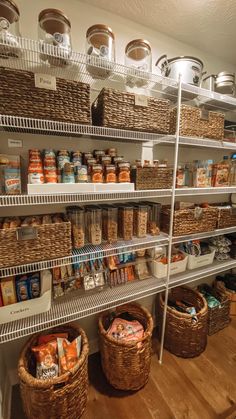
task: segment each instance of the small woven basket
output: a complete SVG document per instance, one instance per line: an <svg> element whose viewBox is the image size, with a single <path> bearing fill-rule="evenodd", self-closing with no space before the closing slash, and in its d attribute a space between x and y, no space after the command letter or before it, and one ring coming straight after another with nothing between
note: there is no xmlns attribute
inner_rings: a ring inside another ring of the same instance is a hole
<svg viewBox="0 0 236 419"><path fill-rule="evenodd" d="M135 184L136 190L141 190L162 189L168 189L172 187L173 177L173 168L163 167L139 167L135 169L132 169L131 174L131 179Z"/></svg>
<svg viewBox="0 0 236 419"><path fill-rule="evenodd" d="M0 67L0 114L24 117L85 124L91 124L90 95L90 86L84 83L57 78L56 81L56 90L51 90L35 87L35 75L31 72Z"/></svg>
<svg viewBox="0 0 236 419"><path fill-rule="evenodd" d="M163 99L159 99L151 97L147 97L147 106L136 105L135 94L126 92L122 92L108 88L103 88L92 106L92 117L94 125L129 130L134 130L161 133L169 133L170 113L170 104L169 100Z"/></svg>
<svg viewBox="0 0 236 419"><path fill-rule="evenodd" d="M52 329L50 333L59 333L68 332L70 342L81 334L81 354L78 362L73 370L53 379L43 380L37 379L32 375L35 371L35 360L34 355L31 350L32 346L37 345L38 334L30 338L24 347L21 353L18 365L18 372L20 383L20 389L24 412L28 419L43 419L47 418L54 419L76 419L80 418L85 410L87 402L88 386L88 357L89 347L87 338L85 333L80 327L69 324Z"/></svg>
<svg viewBox="0 0 236 419"><path fill-rule="evenodd" d="M173 230L173 235L178 236L211 231L215 230L217 228L218 214L218 208L214 207L202 208L196 207L198 208L177 210L174 211ZM162 231L167 233L169 232L170 214L170 206L163 206L161 214L161 227Z"/></svg>
<svg viewBox="0 0 236 419"><path fill-rule="evenodd" d="M217 292L217 290L213 288L212 287L211 294L221 302L220 306L217 306L212 308L208 307L208 335L212 335L216 333L224 328L229 325L230 321L230 300L226 294L221 293Z"/></svg>
<svg viewBox="0 0 236 419"><path fill-rule="evenodd" d="M224 113L209 111L205 116L201 109L187 105L181 105L180 124L180 136L194 137L207 138L218 140L223 140L224 136ZM177 108L173 108L171 112L170 119L170 133L175 134L176 130Z"/></svg>
<svg viewBox="0 0 236 419"><path fill-rule="evenodd" d="M226 228L236 226L236 211L231 206L227 205L227 206L220 207L222 206L218 206L219 215L218 216L218 228Z"/></svg>
<svg viewBox="0 0 236 419"><path fill-rule="evenodd" d="M135 391L140 389L147 383L150 371L151 357L151 341L153 326L153 321L151 315L147 309L135 303L130 303L117 308L116 307L115 314L116 317L124 313L128 313L134 319L139 321L144 326L144 337L134 342L118 342L115 338L108 336L107 331L110 325L110 312L103 313L99 318L99 336L101 356L102 366L105 375L108 381L114 388L122 390L130 390Z"/></svg>
<svg viewBox="0 0 236 419"><path fill-rule="evenodd" d="M171 307L167 307L165 336L164 343L164 347L173 354L185 358L191 358L200 355L205 349L207 343L208 317L207 303L200 293L187 287L178 287L171 290L171 295L174 299L187 302L196 308L197 314L196 313L197 321L193 321L192 315L185 313L179 312ZM158 333L160 339L162 331L162 326L164 307L164 295L160 294L157 301Z"/></svg>

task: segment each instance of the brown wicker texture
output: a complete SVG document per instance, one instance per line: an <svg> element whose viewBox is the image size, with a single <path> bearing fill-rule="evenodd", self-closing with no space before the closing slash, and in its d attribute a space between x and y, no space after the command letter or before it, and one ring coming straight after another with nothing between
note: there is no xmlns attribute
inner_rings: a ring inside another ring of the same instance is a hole
<svg viewBox="0 0 236 419"><path fill-rule="evenodd" d="M224 294L220 293L213 289L212 288L211 294L220 301L221 305L216 307L210 308L208 305L208 335L212 335L216 333L226 327L230 322L230 299Z"/></svg>
<svg viewBox="0 0 236 419"><path fill-rule="evenodd" d="M218 209L219 211L218 224L218 228L224 228L236 226L236 213L234 209L233 211L233 208L229 206L225 207L220 207L219 205Z"/></svg>
<svg viewBox="0 0 236 419"><path fill-rule="evenodd" d="M91 123L90 96L90 86L83 83L56 78L57 86L56 91L35 87L34 73L26 71L8 69L1 67L0 70L0 114L26 117L76 123L87 124Z"/></svg>
<svg viewBox="0 0 236 419"><path fill-rule="evenodd" d="M36 227L37 233L37 238L25 240L17 240L17 228L13 228L4 230L0 229L0 269L8 266L25 264L38 261L70 256L72 251L71 238L71 225L69 221L60 223L40 225Z"/></svg>
<svg viewBox="0 0 236 419"><path fill-rule="evenodd" d="M213 285L215 287L216 291L222 293L227 296L227 297L230 301L230 316L236 316L236 292L233 291L226 288L224 282L220 281L215 281Z"/></svg>
<svg viewBox="0 0 236 419"><path fill-rule="evenodd" d="M170 102L165 99L159 99L151 97L147 97L148 106L139 106L135 105L135 94L126 92L122 92L108 88L104 88L100 93L92 106L92 117L94 125L123 129L153 132L160 133L169 133L170 113Z"/></svg>
<svg viewBox="0 0 236 419"><path fill-rule="evenodd" d="M176 300L186 301L196 308L197 312L196 316L198 321L194 323L192 316L189 314L179 312L171 307L167 307L165 336L164 343L164 347L172 353L183 358L191 358L200 355L205 350L207 342L207 325L208 313L206 301L199 292L197 292L187 287L178 287L171 290L171 297ZM160 294L157 301L158 333L161 339L162 326L164 307L164 294Z"/></svg>
<svg viewBox="0 0 236 419"><path fill-rule="evenodd" d="M195 137L208 138L218 140L223 140L224 136L224 113L209 111L209 112L206 118L203 118L201 109L187 105L181 105L180 126L180 136ZM177 107L171 110L170 123L170 133L174 134L176 131Z"/></svg>
<svg viewBox="0 0 236 419"><path fill-rule="evenodd" d="M70 324L52 329L52 333L68 332L70 342L81 334L81 340L82 344L81 355L77 364L71 371L53 379L43 380L35 378L35 358L30 348L37 344L37 340L39 335L35 335L28 340L21 353L18 365L18 372L20 383L20 388L22 401L25 414L28 419L76 419L80 418L85 410L87 402L88 386L88 357L89 347L87 338L85 333L80 327Z"/></svg>
<svg viewBox="0 0 236 419"><path fill-rule="evenodd" d="M141 190L162 189L167 189L172 187L173 177L173 169L166 167L139 167L132 170L131 173L132 182L134 182L136 190Z"/></svg>
<svg viewBox="0 0 236 419"><path fill-rule="evenodd" d="M199 211L199 208L192 209L174 210L173 231L173 235L178 236L191 234L203 232L212 231L217 228L218 214L218 209L214 207L210 207L206 208L201 208ZM170 206L163 206L161 214L161 230L167 233L169 232L170 212Z"/></svg>
<svg viewBox="0 0 236 419"><path fill-rule="evenodd" d="M107 335L107 331L110 325L110 313L108 312L103 313L99 318L99 336L101 356L102 366L105 375L108 381L114 388L122 390L130 390L134 391L140 389L147 383L150 371L151 357L151 341L153 326L153 321L151 315L147 309L135 303L130 303L117 308L115 311L115 316L118 317L123 313L129 313L133 319L137 320L144 326L144 337L134 342L120 342L112 337Z"/></svg>

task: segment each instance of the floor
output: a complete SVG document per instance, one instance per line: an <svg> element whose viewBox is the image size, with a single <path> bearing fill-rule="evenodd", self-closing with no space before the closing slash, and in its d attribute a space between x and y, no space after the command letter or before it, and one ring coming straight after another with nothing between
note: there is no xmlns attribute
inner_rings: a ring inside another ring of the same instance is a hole
<svg viewBox="0 0 236 419"><path fill-rule="evenodd" d="M165 350L163 366L159 364L157 354L153 353L151 373L149 381L145 388L135 393L129 394L122 392L116 391L109 386L104 377L101 369L98 354L91 356L89 368L90 380L89 399L86 413L82 419L217 419L236 419L236 317L228 327L209 338L206 351L200 356L194 359L185 359L177 358ZM13 398L11 419L25 419L20 403L19 394L19 388L15 387L13 391ZM158 344L155 339L153 345L155 351Z"/></svg>

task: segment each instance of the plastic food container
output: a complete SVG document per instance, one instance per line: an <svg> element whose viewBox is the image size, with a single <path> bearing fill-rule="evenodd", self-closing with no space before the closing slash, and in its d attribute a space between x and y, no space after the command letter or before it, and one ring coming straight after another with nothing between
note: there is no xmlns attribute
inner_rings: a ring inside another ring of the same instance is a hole
<svg viewBox="0 0 236 419"><path fill-rule="evenodd" d="M45 9L40 12L38 19L39 23L38 32L39 36L39 40L42 42L41 49L42 50L41 57L42 60L47 62L53 66L63 67L68 65L70 61L72 47L71 44L71 25L70 21L66 15L61 11L57 9L53 9Z"/></svg>
<svg viewBox="0 0 236 419"><path fill-rule="evenodd" d="M109 242L110 243L116 242L118 238L118 208L114 206L110 205L103 205L102 208L102 231L103 239Z"/></svg>
<svg viewBox="0 0 236 419"><path fill-rule="evenodd" d="M69 221L71 222L72 233L73 245L74 248L78 249L84 246L85 242L85 214L84 209L78 206L71 206L73 207L68 207L66 208Z"/></svg>
<svg viewBox="0 0 236 419"><path fill-rule="evenodd" d="M162 264L164 263L160 262L154 260L151 264L152 272L155 277L159 279L167 276L167 264ZM186 256L183 260L175 262L172 262L170 265L170 275L173 275L186 271L188 259L188 255L186 255Z"/></svg>
<svg viewBox="0 0 236 419"><path fill-rule="evenodd" d="M161 209L161 205L160 203L150 202L144 202L148 207L148 220L147 225L148 223L147 230L148 234L155 236L160 234L160 219Z"/></svg>
<svg viewBox="0 0 236 419"><path fill-rule="evenodd" d="M139 204L137 205L135 205L134 210L133 231L135 236L139 238L146 237L147 233L148 212L148 207L147 205Z"/></svg>
<svg viewBox="0 0 236 419"><path fill-rule="evenodd" d="M11 58L9 57L18 58L20 55L20 46L18 37L20 37L19 23L20 13L18 8L14 1L10 0L0 0L0 43L5 44L0 46L0 58Z"/></svg>
<svg viewBox="0 0 236 419"><path fill-rule="evenodd" d="M120 205L118 211L118 227L119 237L124 239L125 240L132 240L133 236L133 226L134 210L133 206L129 205Z"/></svg>
<svg viewBox="0 0 236 419"><path fill-rule="evenodd" d="M211 253L204 255L197 256L185 254L189 257L188 258L187 269L191 270L194 269L212 264L214 260L215 252L215 250L214 249Z"/></svg>
<svg viewBox="0 0 236 419"><path fill-rule="evenodd" d="M88 56L87 59L87 69L91 76L95 78L105 78L109 77L112 73L114 65L115 64L111 63L115 61L115 37L113 32L111 28L105 25L101 24L97 24L92 26L87 30L86 37L86 52ZM101 59L98 63L97 59Z"/></svg>
<svg viewBox="0 0 236 419"><path fill-rule="evenodd" d="M141 39L137 39L128 43L125 50L125 65L133 69L127 77L127 81L126 82L129 87L142 87L146 85L149 78L149 74L143 74L142 72L150 73L152 70L152 56L151 47L148 41Z"/></svg>
<svg viewBox="0 0 236 419"><path fill-rule="evenodd" d="M87 234L87 238L90 243L94 245L98 245L101 244L102 240L102 211L101 207L93 205L85 207L86 213L86 222Z"/></svg>

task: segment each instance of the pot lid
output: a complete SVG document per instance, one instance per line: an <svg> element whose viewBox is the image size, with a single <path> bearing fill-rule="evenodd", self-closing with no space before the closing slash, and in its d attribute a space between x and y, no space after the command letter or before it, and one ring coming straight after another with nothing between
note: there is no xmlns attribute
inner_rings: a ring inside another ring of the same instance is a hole
<svg viewBox="0 0 236 419"><path fill-rule="evenodd" d="M15 12L20 16L19 8L18 7L14 1L12 0L2 0L1 2L4 6L4 3L9 6L13 7Z"/></svg>
<svg viewBox="0 0 236 419"><path fill-rule="evenodd" d="M71 28L71 24L69 19L63 12L58 9L54 9L50 8L49 9L45 9L40 12L38 17L38 21L41 22L42 19L46 18L55 17L55 15L58 15L63 18L63 19L67 25Z"/></svg>
<svg viewBox="0 0 236 419"><path fill-rule="evenodd" d="M168 63L169 63L180 60L192 60L198 62L202 67L204 66L203 62L199 59L195 57L191 56L179 56L169 59L167 59Z"/></svg>
<svg viewBox="0 0 236 419"><path fill-rule="evenodd" d="M113 39L115 39L114 34L111 28L108 26L104 24L96 24L88 28L86 33L86 37L90 36L93 31L100 30L105 30L111 35Z"/></svg>
<svg viewBox="0 0 236 419"><path fill-rule="evenodd" d="M227 76L234 77L236 76L234 75L236 74L225 71L221 71L223 72L218 73L217 77Z"/></svg>
<svg viewBox="0 0 236 419"><path fill-rule="evenodd" d="M129 48L135 46L139 46L137 47L143 46L149 49L150 53L151 51L151 47L150 43L146 40L142 39L136 39L131 41L126 45L125 52L126 54Z"/></svg>

